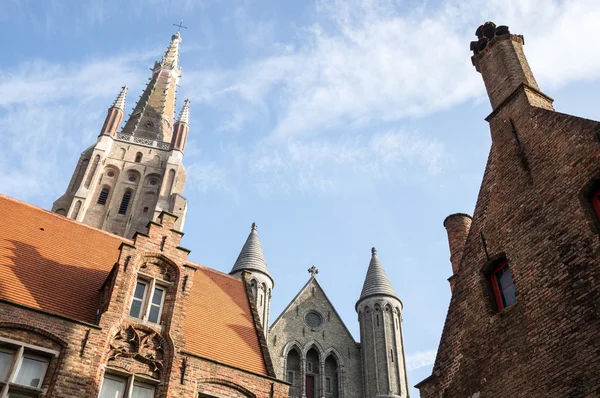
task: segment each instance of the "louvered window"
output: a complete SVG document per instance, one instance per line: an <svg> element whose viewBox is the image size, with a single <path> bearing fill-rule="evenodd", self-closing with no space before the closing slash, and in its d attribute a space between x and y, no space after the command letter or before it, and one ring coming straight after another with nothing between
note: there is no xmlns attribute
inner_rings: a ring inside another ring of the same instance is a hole
<svg viewBox="0 0 600 398"><path fill-rule="evenodd" d="M118 214L125 215L127 211L129 202L131 198L131 191L126 191L123 196L118 212Z"/></svg>
<svg viewBox="0 0 600 398"><path fill-rule="evenodd" d="M98 199L97 203L101 205L105 205L109 194L109 188L106 187L102 189L98 198Z"/></svg>

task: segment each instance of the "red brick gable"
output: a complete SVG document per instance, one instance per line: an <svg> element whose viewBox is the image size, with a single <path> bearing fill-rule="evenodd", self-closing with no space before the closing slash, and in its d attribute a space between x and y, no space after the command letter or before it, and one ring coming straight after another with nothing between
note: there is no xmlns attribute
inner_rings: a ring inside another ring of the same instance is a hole
<svg viewBox="0 0 600 398"><path fill-rule="evenodd" d="M80 223L28 204L0 195L0 299L87 323L95 323L100 302L100 289L119 257L121 243L132 245L132 241ZM178 348L198 356L220 363L263 375L268 375L244 285L241 280L202 266L197 266L191 285L186 311L186 319L183 329L186 346Z"/></svg>

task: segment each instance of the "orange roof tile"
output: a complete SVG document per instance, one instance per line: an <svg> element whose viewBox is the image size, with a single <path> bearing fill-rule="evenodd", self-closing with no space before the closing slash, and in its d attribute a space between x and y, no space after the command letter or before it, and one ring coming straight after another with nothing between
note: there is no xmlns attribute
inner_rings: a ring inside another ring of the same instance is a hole
<svg viewBox="0 0 600 398"><path fill-rule="evenodd" d="M193 286L191 290L184 329L186 340L187 351L203 357L214 359L218 358L219 362L265 375L267 374L258 338L244 286L241 280L208 268L200 266L194 275Z"/></svg>
<svg viewBox="0 0 600 398"><path fill-rule="evenodd" d="M118 258L120 243L131 241L0 194L0 298L31 307L89 323L96 323L96 313L100 300L99 290ZM184 332L186 340L186 351L221 363L268 376L243 281L202 266L198 266L190 293Z"/></svg>
<svg viewBox="0 0 600 398"><path fill-rule="evenodd" d="M95 323L100 297L99 290L118 257L120 244L126 240L117 236L79 223L64 217L25 203L0 195L0 276L0 297L21 304L86 322Z"/></svg>

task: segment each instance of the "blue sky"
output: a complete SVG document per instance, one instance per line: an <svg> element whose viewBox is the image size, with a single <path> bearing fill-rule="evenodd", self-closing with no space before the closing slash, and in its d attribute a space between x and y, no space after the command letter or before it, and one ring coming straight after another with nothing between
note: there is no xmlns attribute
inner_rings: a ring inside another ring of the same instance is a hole
<svg viewBox="0 0 600 398"><path fill-rule="evenodd" d="M65 189L81 151L94 143L107 110L123 84L129 85L128 114L150 75L148 68L162 55L175 29L172 25L184 17L180 63L183 69L177 109L186 97L191 99L191 130L184 161L189 177L185 195L190 203L183 245L193 250L190 259L228 273L255 220L275 286L271 320L276 317L308 279L307 269L314 264L320 271L318 278L357 340L359 336L354 309L374 246L404 306L404 331L411 386L430 374L450 297L447 279L451 274L446 234L441 222L449 213L473 211L490 144L489 129L484 119L491 111L481 78L470 63L469 43L477 26L487 19L510 26L512 32L525 35L525 51L542 91L554 98L556 110L598 120L596 95L600 87L600 54L593 43L600 14L600 2L589 0L545 0L543 9L534 0L481 1L277 1L38 1L4 0L0 26L3 42L0 59L0 192L48 209Z"/></svg>

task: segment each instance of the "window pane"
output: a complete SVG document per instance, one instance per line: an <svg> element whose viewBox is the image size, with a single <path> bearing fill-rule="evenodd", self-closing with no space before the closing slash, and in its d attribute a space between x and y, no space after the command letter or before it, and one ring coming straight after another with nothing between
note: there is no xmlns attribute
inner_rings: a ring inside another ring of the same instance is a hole
<svg viewBox="0 0 600 398"><path fill-rule="evenodd" d="M8 352L0 351L0 381L5 381L8 375L8 372L11 366L13 359L13 354Z"/></svg>
<svg viewBox="0 0 600 398"><path fill-rule="evenodd" d="M514 285L510 285L510 286L506 288L503 292L503 301L505 301L505 306L509 306L513 305L516 301Z"/></svg>
<svg viewBox="0 0 600 398"><path fill-rule="evenodd" d="M134 385L133 388L131 398L152 398L154 394L153 395L154 391L153 387L140 385Z"/></svg>
<svg viewBox="0 0 600 398"><path fill-rule="evenodd" d="M159 319L158 319L160 311L160 307L159 306L151 305L150 310L148 316L148 321L155 323L158 323Z"/></svg>
<svg viewBox="0 0 600 398"><path fill-rule="evenodd" d="M44 371L45 371L46 361L25 357L24 357L18 373L17 377L15 381L17 384L34 387L38 387L41 385Z"/></svg>
<svg viewBox="0 0 600 398"><path fill-rule="evenodd" d="M133 317L139 318L141 317L140 313L141 313L142 302L141 300L133 299L131 306L130 313L129 315Z"/></svg>
<svg viewBox="0 0 600 398"><path fill-rule="evenodd" d="M160 305L161 304L164 291L163 290L159 288L155 288L152 300L152 303L156 305Z"/></svg>
<svg viewBox="0 0 600 398"><path fill-rule="evenodd" d="M99 398L122 398L124 394L125 385L125 381L117 379L109 378L105 377L102 386L99 396Z"/></svg>
<svg viewBox="0 0 600 398"><path fill-rule="evenodd" d="M134 297L140 299L140 300L143 299L146 287L146 284L145 284L141 282L137 282L134 294Z"/></svg>

